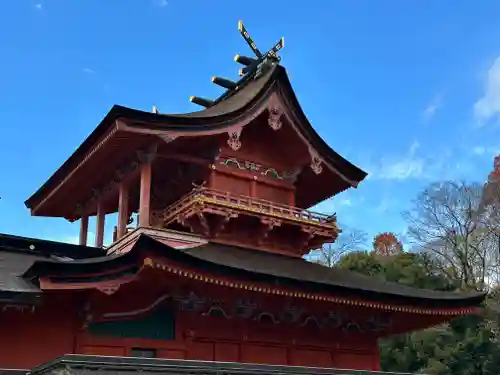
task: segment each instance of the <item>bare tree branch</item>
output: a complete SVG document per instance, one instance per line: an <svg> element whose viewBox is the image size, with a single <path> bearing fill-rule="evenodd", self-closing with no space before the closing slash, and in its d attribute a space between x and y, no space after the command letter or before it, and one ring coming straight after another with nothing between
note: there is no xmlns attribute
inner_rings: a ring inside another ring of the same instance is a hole
<svg viewBox="0 0 500 375"><path fill-rule="evenodd" d="M481 185L462 182L445 182L431 185L419 194L414 203L413 209L402 214L409 224L408 234L413 243L417 245L424 251L431 253L438 262L443 273L452 279L459 278L462 283L462 287L466 286L477 289L484 289L491 281L491 277L494 273L498 274L500 257L499 253L500 223L498 186L488 186L488 201L485 200L485 188Z"/></svg>
<svg viewBox="0 0 500 375"><path fill-rule="evenodd" d="M332 244L325 244L322 248L311 251L311 258L319 263L329 267L333 267L343 255L349 252L359 250L365 248L367 243L367 235L364 231L352 228L344 228L336 242Z"/></svg>

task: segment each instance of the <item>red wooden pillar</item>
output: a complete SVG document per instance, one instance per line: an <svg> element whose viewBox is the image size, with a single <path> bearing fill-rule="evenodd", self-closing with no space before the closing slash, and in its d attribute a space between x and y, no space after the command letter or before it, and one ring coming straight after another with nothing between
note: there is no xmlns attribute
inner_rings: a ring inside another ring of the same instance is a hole
<svg viewBox="0 0 500 375"><path fill-rule="evenodd" d="M295 207L295 190L293 189L289 191L289 205L293 207Z"/></svg>
<svg viewBox="0 0 500 375"><path fill-rule="evenodd" d="M129 216L129 203L128 205L129 197L129 191L127 183L125 181L121 181L119 188L118 216L117 240L125 235L126 231L127 224Z"/></svg>
<svg viewBox="0 0 500 375"><path fill-rule="evenodd" d="M85 246L87 245L88 227L88 216L86 215L81 217L80 222L79 244L80 245Z"/></svg>
<svg viewBox="0 0 500 375"><path fill-rule="evenodd" d="M255 175L252 181L251 179L250 186L250 197L257 197L257 178Z"/></svg>
<svg viewBox="0 0 500 375"><path fill-rule="evenodd" d="M151 160L147 160L146 162L141 165L140 193L139 214L139 226L144 227L150 225L150 209L151 191L152 169L152 164Z"/></svg>
<svg viewBox="0 0 500 375"><path fill-rule="evenodd" d="M211 169L209 173L208 182L208 186L206 186L210 189L212 189L214 188L215 170L216 166L212 164L210 167Z"/></svg>
<svg viewBox="0 0 500 375"><path fill-rule="evenodd" d="M104 235L104 231L105 217L103 205L101 200L99 200L97 205L96 224L96 229L95 246L98 247L102 247L103 245Z"/></svg>

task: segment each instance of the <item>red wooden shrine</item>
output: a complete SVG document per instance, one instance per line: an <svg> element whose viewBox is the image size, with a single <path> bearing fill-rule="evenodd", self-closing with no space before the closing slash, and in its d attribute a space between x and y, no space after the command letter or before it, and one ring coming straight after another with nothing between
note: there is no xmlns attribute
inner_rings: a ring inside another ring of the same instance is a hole
<svg viewBox="0 0 500 375"><path fill-rule="evenodd" d="M334 242L340 230L335 217L314 213L308 208L361 182L367 174L333 151L316 133L301 110L284 68L271 58L228 89L216 102L205 102L206 110L186 114L170 115L115 106L74 153L26 203L33 215L59 217L80 223L80 246L6 235L0 235L0 368L29 369L68 353L114 356L125 356L373 370L379 370L377 338L439 324L460 315L473 314L485 295L425 291L374 279L308 262L302 256L326 243ZM103 248L106 214L119 213L112 244ZM90 216L96 216L96 241L93 247L86 244ZM238 62L249 62L242 57L236 57Z"/></svg>

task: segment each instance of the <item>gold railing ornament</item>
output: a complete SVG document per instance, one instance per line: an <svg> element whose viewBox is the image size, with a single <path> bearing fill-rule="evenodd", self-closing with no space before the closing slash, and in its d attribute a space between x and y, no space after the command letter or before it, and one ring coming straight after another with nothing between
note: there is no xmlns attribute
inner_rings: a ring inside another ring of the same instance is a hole
<svg viewBox="0 0 500 375"><path fill-rule="evenodd" d="M328 215L278 203L259 198L232 194L228 192L211 189L201 186L195 186L191 192L156 215L165 225L171 222L184 210L196 204L211 204L225 207L237 210L253 212L253 213L271 216L294 221L298 221L323 227L329 230L333 229L338 230L337 225L336 214Z"/></svg>

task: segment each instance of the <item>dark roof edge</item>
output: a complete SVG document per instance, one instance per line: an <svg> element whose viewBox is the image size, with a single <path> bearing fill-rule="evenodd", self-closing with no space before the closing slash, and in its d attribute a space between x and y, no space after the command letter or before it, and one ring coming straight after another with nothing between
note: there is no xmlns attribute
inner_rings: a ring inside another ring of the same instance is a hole
<svg viewBox="0 0 500 375"><path fill-rule="evenodd" d="M301 123L306 125L306 129L302 128L303 134L307 136L308 140L314 148L321 152L321 156L325 157L327 162L335 167L339 167L345 170L349 171L349 176L345 176L349 179L358 183L362 181L367 175L367 173L355 165L350 162L330 147L326 142L316 131L305 114L296 95L285 69L280 67L279 72L281 76L280 82L283 82L286 86L287 94L285 98L291 101L291 106L295 109Z"/></svg>
<svg viewBox="0 0 500 375"><path fill-rule="evenodd" d="M298 283L312 286L316 289L325 287L334 288L345 294L360 293L365 295L367 299L378 299L374 296L384 296L389 299L414 302L422 298L398 293L387 293L371 290L362 290L358 288L346 286L321 284L313 281L302 281L278 275L265 274L257 271L251 272L247 270L213 262L193 255L160 242L142 233L135 244L128 252L114 256L109 256L85 260L68 262L59 262L40 260L35 262L25 273L22 277L31 278L50 275L57 276L53 273L59 269L59 274L72 275L76 273L91 273L94 268L104 264L109 271L109 267L113 262L120 266L127 265L135 265L149 254L160 257L167 257L175 261L190 263L199 268L207 269L207 267L217 268L221 272L230 272L243 275L248 279L255 279L270 278L274 280L288 281L296 287ZM447 303L454 305L459 302L463 302L460 307L476 306L482 302L487 293L477 293L464 295L450 292L449 298L439 300L441 305L445 307ZM429 303L438 299L429 297Z"/></svg>
<svg viewBox="0 0 500 375"><path fill-rule="evenodd" d="M0 368L0 375L24 375L28 373L29 371L30 370L24 369L8 369Z"/></svg>
<svg viewBox="0 0 500 375"><path fill-rule="evenodd" d="M143 372L151 371L157 373L160 371L165 374L200 374L215 375L222 372L228 375L252 375L256 374L267 375L281 375L285 374L296 375L381 375L385 374L390 375L408 375L405 373L387 373L375 371L353 370L346 370L331 368L326 368L295 366L288 366L224 362L187 360L125 357L117 357L82 355L69 354L46 363L31 370L28 374L44 374L60 367L69 368L78 368L93 369L99 371L135 370L139 369Z"/></svg>
<svg viewBox="0 0 500 375"><path fill-rule="evenodd" d="M241 111L267 93L270 84L276 81L282 82L293 107L298 116L301 127L301 132L322 155L327 162L338 169L343 175L347 170L347 179L356 183L360 182L367 176L365 172L334 151L319 135L310 124L299 103L286 72L285 68L276 65L271 73L260 79L266 79L267 81L253 98L239 109L233 109L229 112L215 116L202 116L203 112L211 108L197 112L198 116L190 117L193 113L183 114L161 114L143 111L118 105L114 105L105 117L77 149L35 193L25 201L26 207L32 209L50 189L52 185L71 169L82 156L110 130L112 124L119 118L136 119L140 122L149 123L153 125L167 125L177 131L193 131L202 130L206 127L195 126L205 122L216 123L222 121L230 124L230 119L232 115L236 116L241 115ZM235 95L245 90L244 86ZM233 96L228 96L227 100L231 100ZM224 100L216 105L224 103Z"/></svg>
<svg viewBox="0 0 500 375"><path fill-rule="evenodd" d="M128 118L133 119L139 117L139 121L148 122L154 124L179 121L184 119L190 126L190 119L185 117L190 114L195 113L201 113L206 110L184 114L163 114L144 111L115 104L98 125L73 153L46 181L42 186L25 201L25 206L30 209L39 202L46 191L50 189L50 186L58 180L61 175L71 170L73 164L95 144L102 137L109 131L113 122L120 118ZM220 99L228 95L225 91L217 100L217 104L221 103ZM194 121L199 121L204 117L195 117ZM245 83L248 83L252 80L249 80ZM226 98L229 99L231 95ZM191 118L191 124L193 121Z"/></svg>
<svg viewBox="0 0 500 375"><path fill-rule="evenodd" d="M19 252L28 253L34 255L38 255L67 257L75 259L80 259L97 257L106 255L106 251L100 248L73 244L62 242L20 236L8 234L0 233L0 251L5 250L15 252Z"/></svg>
<svg viewBox="0 0 500 375"><path fill-rule="evenodd" d="M40 290L32 290L30 291L26 290L22 291L0 290L0 304L10 304L20 306L18 305L27 306L34 306L38 305L41 301L41 297L42 293Z"/></svg>
<svg viewBox="0 0 500 375"><path fill-rule="evenodd" d="M110 130L110 126L116 119L116 113L118 108L115 104L99 124L64 163L35 191L24 203L28 209L32 209L37 204L41 197L59 177L68 172L74 164L81 156L81 154L85 153L101 138Z"/></svg>

